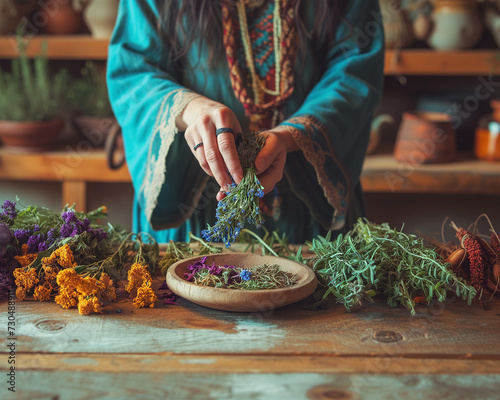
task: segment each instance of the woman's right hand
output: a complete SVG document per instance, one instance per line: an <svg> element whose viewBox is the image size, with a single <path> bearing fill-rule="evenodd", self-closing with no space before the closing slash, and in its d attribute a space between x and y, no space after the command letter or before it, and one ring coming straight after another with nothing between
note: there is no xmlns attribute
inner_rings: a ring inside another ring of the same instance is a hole
<svg viewBox="0 0 500 400"><path fill-rule="evenodd" d="M203 97L198 97L189 102L176 122L178 129L185 132L185 140L204 171L215 178L222 190L216 195L219 201L224 197L224 192L231 183L229 173L237 184L243 179L243 171L238 156L235 143L235 136L241 134L241 127L233 111L222 104ZM216 130L221 128L231 128L234 133L222 133L216 136ZM194 149L200 142L202 145Z"/></svg>

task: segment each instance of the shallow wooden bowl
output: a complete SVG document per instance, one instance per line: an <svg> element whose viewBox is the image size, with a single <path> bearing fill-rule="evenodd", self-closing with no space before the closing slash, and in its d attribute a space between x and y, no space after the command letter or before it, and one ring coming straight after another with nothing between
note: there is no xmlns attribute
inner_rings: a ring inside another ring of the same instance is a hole
<svg viewBox="0 0 500 400"><path fill-rule="evenodd" d="M227 289L196 285L184 279L184 273L188 272L187 267L203 257L199 256L179 261L171 266L167 273L166 280L169 287L174 293L188 300L200 305L211 308L228 311L241 312L269 311L304 299L314 292L318 283L313 270L306 266L297 262L278 257L244 253L231 253L229 254L219 254L207 256L206 264L229 265L248 268L268 263L279 265L282 270L298 275L298 282L291 287L279 289L259 290L249 290Z"/></svg>

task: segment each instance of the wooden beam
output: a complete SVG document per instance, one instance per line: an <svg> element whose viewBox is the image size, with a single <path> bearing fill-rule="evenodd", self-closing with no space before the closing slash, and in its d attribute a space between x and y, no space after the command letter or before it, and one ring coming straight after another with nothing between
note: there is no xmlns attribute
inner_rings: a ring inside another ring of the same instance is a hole
<svg viewBox="0 0 500 400"><path fill-rule="evenodd" d="M428 49L410 49L398 51L392 50L387 50L385 56L385 75L474 75L495 74L500 72L500 50L480 50L458 51L439 51Z"/></svg>
<svg viewBox="0 0 500 400"><path fill-rule="evenodd" d="M91 151L79 152L69 147L63 151L54 151L35 153L22 153L10 152L4 149L0 149L0 179L11 180L23 180L62 181L72 180L76 181L99 182L130 182L131 178L126 165L117 170L110 170L107 164L104 150L100 149L96 149Z"/></svg>
<svg viewBox="0 0 500 400"><path fill-rule="evenodd" d="M94 60L106 60L108 55L108 50L109 40L105 39L95 39L87 35L58 36L37 36L27 39L29 43L27 50L27 56L32 57L41 54L45 42L47 45L47 57L51 59L71 59ZM8 35L10 36L0 37L0 58L17 58L19 54L15 35Z"/></svg>
<svg viewBox="0 0 500 400"><path fill-rule="evenodd" d="M451 194L457 193L500 195L500 163L487 162L463 157L455 162L440 164L417 165L398 163L392 154L372 155L366 157L361 178L363 189L368 192L387 192Z"/></svg>

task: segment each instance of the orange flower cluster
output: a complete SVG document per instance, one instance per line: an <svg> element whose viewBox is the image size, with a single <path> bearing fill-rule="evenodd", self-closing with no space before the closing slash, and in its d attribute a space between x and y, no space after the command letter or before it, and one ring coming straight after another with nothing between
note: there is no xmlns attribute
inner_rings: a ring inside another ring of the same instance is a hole
<svg viewBox="0 0 500 400"><path fill-rule="evenodd" d="M15 258L21 266L23 268L28 266L36 259L37 255L37 253L28 254L28 246L27 244L23 244L21 248L21 255L17 256L15 256Z"/></svg>
<svg viewBox="0 0 500 400"><path fill-rule="evenodd" d="M34 287L33 295L34 299L40 301L49 301L53 292L57 287L57 275L60 270L66 268L74 268L77 264L75 263L73 253L68 245L64 245L56 250L48 257L42 258L43 281L40 281L35 270L30 268L26 273L21 268L17 272L16 284L17 286L16 295L20 300L24 300L29 291ZM29 265L36 259L37 254L27 254L28 247L25 243L22 247L22 252L21 256L16 256L16 258L23 268ZM38 282L41 285L35 286Z"/></svg>
<svg viewBox="0 0 500 400"><path fill-rule="evenodd" d="M24 300L28 291L39 282L35 268L28 269L26 272L23 268L18 268L13 271L15 282L16 287L17 285L16 293L16 297L21 300Z"/></svg>
<svg viewBox="0 0 500 400"><path fill-rule="evenodd" d="M68 244L65 244L53 252L52 252L51 256L42 258L42 263L45 265L58 265L63 268L75 268L77 265L74 260L74 256L72 251Z"/></svg>
<svg viewBox="0 0 500 400"><path fill-rule="evenodd" d="M73 269L64 269L57 274L57 283L59 286L59 295L55 297L55 302L65 308L78 307L80 314L85 315L92 313L101 313L103 306L116 299L116 295L112 280L104 273L98 281L96 278L88 277L83 278Z"/></svg>
<svg viewBox="0 0 500 400"><path fill-rule="evenodd" d="M136 308L149 307L153 308L157 298L151 286L152 284L152 278L146 266L136 262L133 264L128 272L128 282L125 289L130 293L130 297L135 297L133 303Z"/></svg>

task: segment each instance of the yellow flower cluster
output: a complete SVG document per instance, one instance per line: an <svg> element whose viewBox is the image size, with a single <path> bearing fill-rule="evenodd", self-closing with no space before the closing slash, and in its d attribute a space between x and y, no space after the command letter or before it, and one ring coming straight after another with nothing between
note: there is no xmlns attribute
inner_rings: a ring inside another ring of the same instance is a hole
<svg viewBox="0 0 500 400"><path fill-rule="evenodd" d="M101 307L116 299L116 295L112 280L104 273L99 280L91 277L82 277L73 269L64 269L57 274L57 283L60 287L59 291L59 295L55 297L55 302L65 308L70 308L78 305L79 313L85 315L92 312L97 313L102 313Z"/></svg>
<svg viewBox="0 0 500 400"><path fill-rule="evenodd" d="M146 266L136 262L133 264L128 272L128 282L125 288L130 294L130 297L135 297L133 303L136 308L149 307L153 308L157 298L151 286L152 282L151 276Z"/></svg>
<svg viewBox="0 0 500 400"><path fill-rule="evenodd" d="M151 282L149 281L142 284L137 290L137 294L134 299L133 303L136 308L140 308L147 307L153 308L154 304L157 299L157 297L151 287Z"/></svg>
<svg viewBox="0 0 500 400"><path fill-rule="evenodd" d="M37 300L41 302L44 301L49 301L51 296L52 291L52 287L49 286L45 284L44 285L40 285L35 288L33 296L35 300Z"/></svg>
<svg viewBox="0 0 500 400"><path fill-rule="evenodd" d="M74 256L72 250L67 243L56 250L48 257L42 258L42 263L47 266L54 265L58 265L64 268L75 268L77 265L74 260Z"/></svg>
<svg viewBox="0 0 500 400"><path fill-rule="evenodd" d="M37 257L37 253L28 254L28 246L27 244L23 244L21 248L21 255L15 256L15 258L21 266L23 268L29 266Z"/></svg>
<svg viewBox="0 0 500 400"><path fill-rule="evenodd" d="M26 272L23 268L18 268L13 271L15 282L16 287L17 285L16 293L16 297L21 300L24 300L28 291L39 282L35 268L28 269Z"/></svg>

